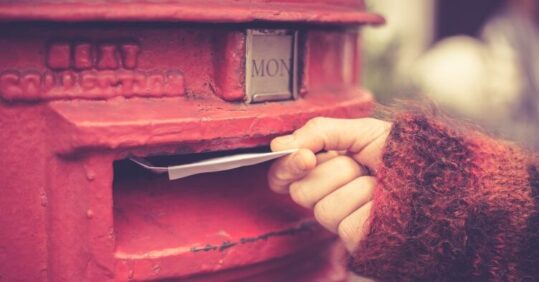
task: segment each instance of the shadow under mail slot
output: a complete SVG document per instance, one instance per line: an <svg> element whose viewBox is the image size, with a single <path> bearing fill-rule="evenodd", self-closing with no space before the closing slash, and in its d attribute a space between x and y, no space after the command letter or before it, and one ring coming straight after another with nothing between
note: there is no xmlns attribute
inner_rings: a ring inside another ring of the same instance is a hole
<svg viewBox="0 0 539 282"><path fill-rule="evenodd" d="M164 173L168 173L169 180L174 180L179 179L193 175L204 173L224 171L246 166L249 166L272 160L295 152L297 149L276 152L254 153L238 154L208 159L192 163L172 166L156 166L145 159L136 157L130 157L130 160L146 169L158 174Z"/></svg>

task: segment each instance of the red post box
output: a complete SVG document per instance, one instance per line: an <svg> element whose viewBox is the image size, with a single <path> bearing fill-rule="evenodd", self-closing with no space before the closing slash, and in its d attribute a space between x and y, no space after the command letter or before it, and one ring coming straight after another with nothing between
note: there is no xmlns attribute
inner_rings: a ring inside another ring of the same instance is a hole
<svg viewBox="0 0 539 282"><path fill-rule="evenodd" d="M277 1L248 0L206 0L202 1L0 1L0 227L0 281L136 281L170 279L204 281L244 279L262 281L337 280L343 278L343 270L331 255L334 238L313 221L311 212L294 205L286 196L271 193L266 186L266 165L195 176L175 181L143 171L125 159L133 155L164 163L199 159L209 155L233 153L266 146L272 137L290 132L314 116L357 117L369 115L373 106L372 96L359 87L360 59L358 25L381 23L382 17L364 12L362 0Z"/></svg>

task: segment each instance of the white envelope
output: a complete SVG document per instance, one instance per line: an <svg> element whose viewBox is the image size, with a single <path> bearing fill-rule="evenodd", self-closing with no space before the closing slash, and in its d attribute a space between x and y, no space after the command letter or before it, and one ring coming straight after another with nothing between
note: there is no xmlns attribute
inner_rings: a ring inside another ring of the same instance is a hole
<svg viewBox="0 0 539 282"><path fill-rule="evenodd" d="M174 166L155 166L143 158L130 157L131 160L141 166L155 173L163 173L168 172L169 179L172 180L178 179L197 174L229 170L245 166L254 165L281 157L297 151L297 149L276 152L256 153L250 153L233 155L209 159L193 163Z"/></svg>

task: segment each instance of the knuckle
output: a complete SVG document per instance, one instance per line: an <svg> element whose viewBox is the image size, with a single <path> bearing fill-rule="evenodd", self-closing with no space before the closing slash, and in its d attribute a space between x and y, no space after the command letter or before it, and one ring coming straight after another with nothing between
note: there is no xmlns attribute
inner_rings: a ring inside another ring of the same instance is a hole
<svg viewBox="0 0 539 282"><path fill-rule="evenodd" d="M294 202L304 207L309 208L311 207L310 203L309 203L305 187L306 186L301 183L297 182L292 182L294 183L290 184L289 189L290 196Z"/></svg>
<svg viewBox="0 0 539 282"><path fill-rule="evenodd" d="M314 129L323 127L327 120L327 118L323 117L315 117L311 119L306 123L306 127L308 128L312 128Z"/></svg>
<svg viewBox="0 0 539 282"><path fill-rule="evenodd" d="M327 201L322 200L315 205L314 210L314 216L315 218L321 225L334 232L336 231L335 220L330 206L327 202Z"/></svg>
<svg viewBox="0 0 539 282"><path fill-rule="evenodd" d="M349 219L345 219L339 223L337 230L338 236L345 242L350 242L352 241L357 230L354 230L353 226L355 226L355 225L351 223Z"/></svg>
<svg viewBox="0 0 539 282"><path fill-rule="evenodd" d="M353 173L357 174L360 170L361 169L359 165L356 161L351 158L347 156L339 156L335 158L335 168L339 171L347 172L352 174Z"/></svg>
<svg viewBox="0 0 539 282"><path fill-rule="evenodd" d="M283 183L285 183L285 179L283 179L283 176L278 167L274 166L272 166L269 171L267 177L267 183L269 184L269 188L274 191L275 191L282 190L280 189Z"/></svg>
<svg viewBox="0 0 539 282"><path fill-rule="evenodd" d="M277 179L272 177L268 177L268 182L267 182L270 189L275 192L280 193L284 192L285 189L284 189L281 181L277 180Z"/></svg>
<svg viewBox="0 0 539 282"><path fill-rule="evenodd" d="M378 119L372 118L368 118L368 122L375 128L376 128L382 133L389 133L392 127L392 124L389 122Z"/></svg>
<svg viewBox="0 0 539 282"><path fill-rule="evenodd" d="M284 170L280 168L276 168L271 175L273 179L277 182L286 182L288 179L289 181L289 173Z"/></svg>
<svg viewBox="0 0 539 282"><path fill-rule="evenodd" d="M370 176L368 176L363 179L364 183L364 186L368 189L374 189L378 185L378 181L377 178Z"/></svg>

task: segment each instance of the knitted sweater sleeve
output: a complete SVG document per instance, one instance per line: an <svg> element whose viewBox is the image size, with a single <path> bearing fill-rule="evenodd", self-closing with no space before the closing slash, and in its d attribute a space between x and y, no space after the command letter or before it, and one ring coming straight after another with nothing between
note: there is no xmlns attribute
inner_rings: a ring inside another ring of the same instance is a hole
<svg viewBox="0 0 539 282"><path fill-rule="evenodd" d="M539 281L539 218L538 213L539 166L534 162L533 157L517 147L472 131L459 131L436 119L416 114L401 114L395 121L383 154L382 167L378 172L379 188L376 192L367 235L361 242L351 261L352 270L362 275L385 281L528 281Z"/></svg>

